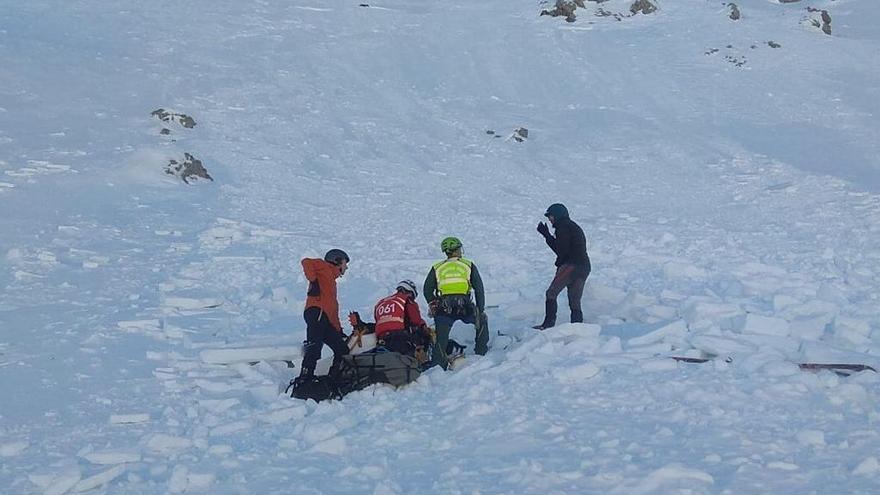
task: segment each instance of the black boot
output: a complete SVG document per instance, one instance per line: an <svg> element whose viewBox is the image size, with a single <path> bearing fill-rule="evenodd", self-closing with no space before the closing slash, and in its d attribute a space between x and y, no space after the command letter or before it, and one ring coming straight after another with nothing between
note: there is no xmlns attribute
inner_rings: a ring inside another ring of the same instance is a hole
<svg viewBox="0 0 880 495"><path fill-rule="evenodd" d="M543 330L555 326L556 320L557 306L557 302L554 300L545 300L545 316L544 321L540 324L532 327L539 330Z"/></svg>
<svg viewBox="0 0 880 495"><path fill-rule="evenodd" d="M312 380L314 377L314 370L310 368L303 367L299 376L292 381L293 385L295 387L302 383Z"/></svg>
<svg viewBox="0 0 880 495"><path fill-rule="evenodd" d="M304 383L311 381L314 377L314 371L311 369L303 367L299 376L295 378L290 380L288 387L285 389L285 393L289 394L293 397L296 390L299 387Z"/></svg>

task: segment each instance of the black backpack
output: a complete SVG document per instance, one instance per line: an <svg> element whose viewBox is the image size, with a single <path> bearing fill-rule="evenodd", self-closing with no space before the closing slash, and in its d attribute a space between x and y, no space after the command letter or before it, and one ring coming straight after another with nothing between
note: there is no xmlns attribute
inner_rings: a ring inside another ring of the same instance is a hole
<svg viewBox="0 0 880 495"><path fill-rule="evenodd" d="M327 375L291 380L288 389L292 398L306 400L310 399L319 402L323 400L334 399L338 399L342 397L339 391L331 377Z"/></svg>

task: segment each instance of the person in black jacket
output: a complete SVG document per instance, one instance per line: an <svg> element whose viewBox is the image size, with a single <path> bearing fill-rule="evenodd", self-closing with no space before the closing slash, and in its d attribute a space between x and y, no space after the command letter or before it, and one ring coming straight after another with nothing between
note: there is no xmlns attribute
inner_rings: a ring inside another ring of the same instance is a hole
<svg viewBox="0 0 880 495"><path fill-rule="evenodd" d="M566 287L572 323L584 321L581 306L581 300L586 281L591 271L590 261L586 248L586 241L584 233L580 226L570 219L568 210L563 204L555 203L548 208L545 214L555 231L555 236L550 234L547 223L539 222L537 229L544 237L547 244L558 255L555 264L557 268L555 276L546 292L544 322L532 328L541 330L552 327L556 324L557 296Z"/></svg>

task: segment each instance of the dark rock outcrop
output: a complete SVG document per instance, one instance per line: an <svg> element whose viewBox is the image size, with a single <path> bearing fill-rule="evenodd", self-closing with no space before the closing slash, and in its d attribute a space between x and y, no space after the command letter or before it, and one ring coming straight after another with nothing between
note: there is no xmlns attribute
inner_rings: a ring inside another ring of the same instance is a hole
<svg viewBox="0 0 880 495"><path fill-rule="evenodd" d="M741 17L741 13L737 5L733 3L728 3L730 4L727 4L730 9L729 18L732 20L739 20Z"/></svg>
<svg viewBox="0 0 880 495"><path fill-rule="evenodd" d="M196 126L196 123L194 119L188 115L176 113L160 108L150 113L152 116L156 116L160 120L164 122L177 122L185 128L192 128Z"/></svg>
<svg viewBox="0 0 880 495"><path fill-rule="evenodd" d="M550 10L545 9L541 11L540 16L548 15L553 17L557 17L561 16L565 17L566 22L574 22L576 19L576 12L577 7L585 8L584 0L557 0L554 9Z"/></svg>
<svg viewBox="0 0 880 495"><path fill-rule="evenodd" d="M646 15L654 12L658 9L655 5L648 0L636 0L630 7L630 12L634 15L641 13Z"/></svg>
<svg viewBox="0 0 880 495"><path fill-rule="evenodd" d="M189 184L191 180L196 180L200 178L209 180L213 182L214 179L210 176L200 160L197 159L188 153L184 153L184 160L181 162L171 159L164 169L167 174L179 177L185 183Z"/></svg>

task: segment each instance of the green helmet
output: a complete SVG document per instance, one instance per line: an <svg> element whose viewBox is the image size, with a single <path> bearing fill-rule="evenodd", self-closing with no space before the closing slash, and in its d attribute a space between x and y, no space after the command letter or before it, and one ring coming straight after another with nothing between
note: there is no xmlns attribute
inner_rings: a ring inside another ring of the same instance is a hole
<svg viewBox="0 0 880 495"><path fill-rule="evenodd" d="M443 239L441 243L441 248L444 253L449 253L458 249L462 247L462 243L458 238L454 237L448 237Z"/></svg>

